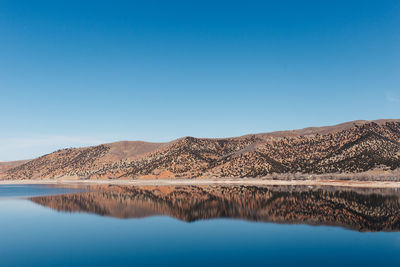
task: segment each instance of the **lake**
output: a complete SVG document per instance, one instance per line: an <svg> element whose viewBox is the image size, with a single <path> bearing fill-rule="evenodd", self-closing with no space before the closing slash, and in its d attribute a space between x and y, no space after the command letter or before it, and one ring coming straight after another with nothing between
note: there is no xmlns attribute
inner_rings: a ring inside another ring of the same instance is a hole
<svg viewBox="0 0 400 267"><path fill-rule="evenodd" d="M394 189L369 189L289 186L285 187L223 186L73 186L67 188L45 185L30 185L6 186L0 185L0 266L114 266L171 265L178 266L226 265L233 266L260 265L352 266L357 265L376 266L400 264L400 192Z"/></svg>

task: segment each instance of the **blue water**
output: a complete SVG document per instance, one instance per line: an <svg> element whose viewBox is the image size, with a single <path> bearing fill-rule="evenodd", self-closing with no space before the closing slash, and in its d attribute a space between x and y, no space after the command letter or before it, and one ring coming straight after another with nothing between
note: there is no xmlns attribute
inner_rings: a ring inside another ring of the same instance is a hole
<svg viewBox="0 0 400 267"><path fill-rule="evenodd" d="M42 185L0 185L0 198L17 197L41 196L48 195L63 194L80 191L79 190L68 188L64 188L52 186Z"/></svg>
<svg viewBox="0 0 400 267"><path fill-rule="evenodd" d="M373 266L395 266L400 264L400 232L359 232L333 226L316 226L245 221L237 219L220 219L200 220L188 223L166 216L152 216L139 219L121 219L80 212L61 212L36 204L28 199L14 198L3 187L0 191L0 195L8 198L0 198L0 266L121 266L166 265L194 266L207 265L223 265L236 266L259 265L350 266L358 265ZM42 193L47 190L49 194L53 194L57 188L39 187L22 187L23 195ZM20 196L20 192L15 192L15 196Z"/></svg>

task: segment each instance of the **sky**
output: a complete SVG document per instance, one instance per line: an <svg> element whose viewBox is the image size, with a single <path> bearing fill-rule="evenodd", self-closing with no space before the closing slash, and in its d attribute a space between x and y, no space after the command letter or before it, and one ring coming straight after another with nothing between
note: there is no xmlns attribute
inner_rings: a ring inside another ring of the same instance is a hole
<svg viewBox="0 0 400 267"><path fill-rule="evenodd" d="M0 0L0 161L32 158L61 148L90 145L121 140L167 141L184 136L207 137L225 137L270 131L329 125L359 119L400 118L400 0L362 0L290 1L286 0L244 1L202 0L90 1L60 0L38 1Z"/></svg>

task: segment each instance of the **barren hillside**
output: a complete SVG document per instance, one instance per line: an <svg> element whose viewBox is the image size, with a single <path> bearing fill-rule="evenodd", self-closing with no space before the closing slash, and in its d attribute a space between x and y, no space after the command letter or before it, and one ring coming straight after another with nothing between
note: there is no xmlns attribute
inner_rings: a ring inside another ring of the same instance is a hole
<svg viewBox="0 0 400 267"><path fill-rule="evenodd" d="M308 128L300 130L248 135L234 138L223 138L217 139L186 137L167 143L120 142L84 148L64 149L38 158L10 169L0 175L1 179L54 179L62 177L81 179L133 179L178 178L227 177L260 177L274 173L292 173L315 174L338 173L356 173L363 172L378 168L382 170L389 169L393 170L400 167L400 120L381 120L377 121L356 121L328 127Z"/></svg>
<svg viewBox="0 0 400 267"><path fill-rule="evenodd" d="M9 170L10 169L14 168L25 163L29 161L30 160L22 160L18 161L12 161L4 162L0 162L0 174L5 172Z"/></svg>

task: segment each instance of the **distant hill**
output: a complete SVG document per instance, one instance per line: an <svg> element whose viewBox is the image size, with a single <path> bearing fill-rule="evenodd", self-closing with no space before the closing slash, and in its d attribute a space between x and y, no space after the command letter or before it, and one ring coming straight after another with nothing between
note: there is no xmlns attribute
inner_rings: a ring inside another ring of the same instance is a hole
<svg viewBox="0 0 400 267"><path fill-rule="evenodd" d="M30 160L22 160L18 161L14 161L4 162L0 162L0 174L5 172L15 167L23 164L29 161Z"/></svg>
<svg viewBox="0 0 400 267"><path fill-rule="evenodd" d="M127 141L82 148L63 149L15 166L4 168L0 175L0 179L50 179L65 178L88 179L132 179L230 177L262 177L273 173L284 174L300 173L305 174L352 173L369 171L374 169L393 170L400 167L400 120L378 120L376 121L355 121L327 127L315 127L298 130L246 135L241 137L212 139L206 138L185 137L166 143L131 142Z"/></svg>

